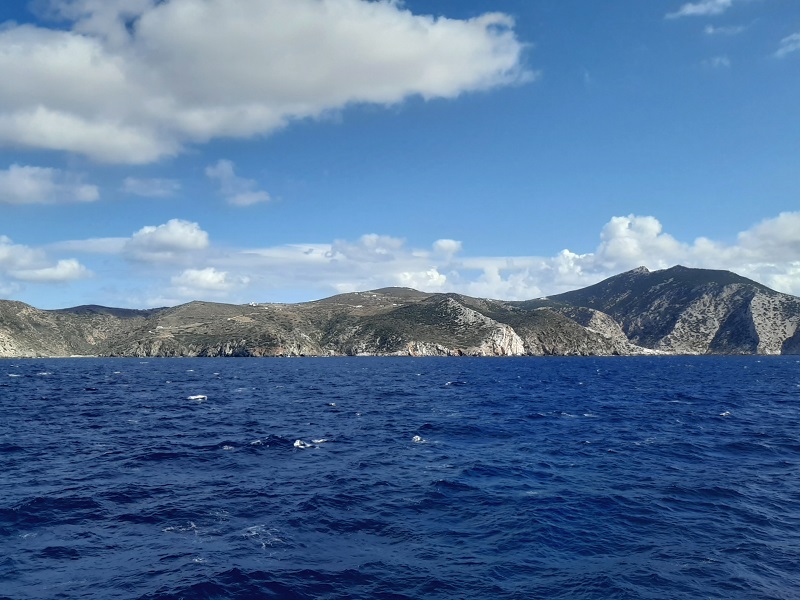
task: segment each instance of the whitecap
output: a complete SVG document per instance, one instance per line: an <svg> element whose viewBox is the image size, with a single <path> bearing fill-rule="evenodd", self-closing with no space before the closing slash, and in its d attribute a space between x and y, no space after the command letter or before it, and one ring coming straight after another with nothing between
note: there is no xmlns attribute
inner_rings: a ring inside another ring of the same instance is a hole
<svg viewBox="0 0 800 600"><path fill-rule="evenodd" d="M226 445L225 444L222 448L222 450L227 451L232 451L235 449L234 446Z"/></svg>
<svg viewBox="0 0 800 600"><path fill-rule="evenodd" d="M414 435L416 436L413 436L412 441L414 443L425 443L428 441L418 435Z"/></svg>
<svg viewBox="0 0 800 600"><path fill-rule="evenodd" d="M21 377L23 376L19 374L8 374L8 377L16 378Z"/></svg>
<svg viewBox="0 0 800 600"><path fill-rule="evenodd" d="M298 439L296 439L293 445L295 448L299 448L303 449L310 448L314 447L313 444L310 444L302 440Z"/></svg>
<svg viewBox="0 0 800 600"><path fill-rule="evenodd" d="M190 400L199 402L203 402L207 400L208 399L207 395L199 394L195 395L191 395L187 397L187 400Z"/></svg>
<svg viewBox="0 0 800 600"><path fill-rule="evenodd" d="M250 441L250 445L256 446L260 446L263 445L263 441L261 439L257 439L251 442Z"/></svg>
<svg viewBox="0 0 800 600"><path fill-rule="evenodd" d="M719 414L721 415L718 416L725 417L731 416L731 411L725 411Z"/></svg>
<svg viewBox="0 0 800 600"><path fill-rule="evenodd" d="M279 537L280 531L275 528L270 528L264 525L256 525L246 528L242 535L244 538L257 540L261 545L262 549L280 544L285 543L283 539Z"/></svg>
<svg viewBox="0 0 800 600"><path fill-rule="evenodd" d="M192 531L196 532L198 528L194 522L189 521L187 526L183 527L177 526L170 526L162 529L163 532L170 533L175 532L182 533Z"/></svg>
<svg viewBox="0 0 800 600"><path fill-rule="evenodd" d="M318 439L312 439L312 442L315 444L320 444L328 442L329 440L325 438L322 438Z"/></svg>

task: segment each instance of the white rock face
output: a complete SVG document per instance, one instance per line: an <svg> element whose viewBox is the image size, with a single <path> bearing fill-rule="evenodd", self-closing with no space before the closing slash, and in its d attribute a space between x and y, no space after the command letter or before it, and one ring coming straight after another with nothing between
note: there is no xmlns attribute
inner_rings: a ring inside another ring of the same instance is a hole
<svg viewBox="0 0 800 600"><path fill-rule="evenodd" d="M718 294L705 293L697 298L682 312L674 326L672 332L662 338L657 345L657 349L668 353L681 354L703 354L707 352L711 343L718 332L725 317L730 314L732 308L731 298L742 286L734 284L727 286Z"/></svg>
<svg viewBox="0 0 800 600"><path fill-rule="evenodd" d="M16 344L14 340L7 332L0 330L0 357L7 358L20 356L22 353L20 349Z"/></svg>
<svg viewBox="0 0 800 600"><path fill-rule="evenodd" d="M750 335L757 344L756 354L775 355L780 354L784 342L796 333L800 320L797 298L783 294L757 291L747 305L743 304L741 293L743 285L733 284L724 287L720 292L703 294L692 301L680 315L671 332L660 340L656 347L665 352L679 354L705 354L728 318L737 317L737 327L742 328L742 336Z"/></svg>
<svg viewBox="0 0 800 600"><path fill-rule="evenodd" d="M759 338L758 354L780 354L783 343L789 338L793 336L797 330L800 316L790 314L790 307L796 304L797 299L783 294L769 295L762 293L756 293L750 304L750 310L754 326Z"/></svg>
<svg viewBox="0 0 800 600"><path fill-rule="evenodd" d="M459 325L474 328L490 329L490 333L479 346L467 348L465 353L470 355L485 356L518 356L525 353L524 343L520 337L510 325L500 323L476 311L464 306L453 299L448 297L447 302L448 309L453 311L457 314L456 321Z"/></svg>
<svg viewBox="0 0 800 600"><path fill-rule="evenodd" d="M525 354L524 342L511 326L496 321L480 313L461 304L452 298L447 298L443 304L444 308L458 327L467 328L481 337L479 343L463 347L450 347L439 344L417 341L413 341L408 344L406 350L409 355L416 356L438 356L451 355L488 356L519 356Z"/></svg>

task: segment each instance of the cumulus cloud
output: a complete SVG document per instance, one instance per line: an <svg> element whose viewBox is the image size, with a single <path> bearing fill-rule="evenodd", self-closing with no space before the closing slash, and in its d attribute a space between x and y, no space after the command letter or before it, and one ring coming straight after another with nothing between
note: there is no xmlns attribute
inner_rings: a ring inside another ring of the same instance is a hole
<svg viewBox="0 0 800 600"><path fill-rule="evenodd" d="M200 228L199 224L178 219L173 219L164 224L156 226L145 226L133 234L123 247L123 251L126 256L139 260L159 262L164 261L171 261L181 256L206 249L209 245L208 234Z"/></svg>
<svg viewBox="0 0 800 600"><path fill-rule="evenodd" d="M800 50L800 32L796 32L786 37L781 40L779 48L774 55L778 58L783 58L790 54Z"/></svg>
<svg viewBox="0 0 800 600"><path fill-rule="evenodd" d="M144 179L128 177L123 180L122 191L129 194L145 197L156 198L163 198L172 196L179 192L181 188L180 182L172 179L155 178Z"/></svg>
<svg viewBox="0 0 800 600"><path fill-rule="evenodd" d="M19 270L10 272L11 276L23 281L46 283L61 283L89 277L93 274L75 259L66 259L58 261L54 266L33 269Z"/></svg>
<svg viewBox="0 0 800 600"><path fill-rule="evenodd" d="M68 21L63 29L11 24L0 30L0 79L16 84L0 87L0 143L80 153L102 162L147 163L178 153L187 144L205 142L216 137L245 137L269 133L296 119L316 118L356 103L391 105L410 97L453 98L466 92L530 80L535 76L520 64L524 46L515 36L513 19L496 11L465 20L414 14L394 0L50 0L49 15Z"/></svg>
<svg viewBox="0 0 800 600"><path fill-rule="evenodd" d="M196 223L175 219L162 225L144 227L130 237L61 244L60 251L111 252L115 247L121 259L135 259L132 263L119 262L119 272L147 298L160 298L158 305L208 297L230 302L267 301L278 298L304 300L344 291L367 290L390 286L406 286L429 291L451 291L479 297L524 300L576 289L642 265L654 271L680 264L690 267L731 270L780 291L800 295L800 212L785 212L756 224L737 235L731 244L703 237L684 241L666 231L662 223L652 215L613 216L600 230L597 243L587 248L574 248L543 256L471 256L467 245L455 240L440 239L425 247L415 247L397 237L370 233L354 240L336 240L330 243L291 244L252 248L222 248L211 246L207 233ZM10 281L55 281L89 274L68 260L54 263L43 250L14 244L6 237L0 237L0 277ZM174 269L176 264L182 265L177 275ZM139 279L144 266L146 279ZM114 260L105 254L103 261Z"/></svg>
<svg viewBox="0 0 800 600"><path fill-rule="evenodd" d="M462 248L462 242L450 239L441 239L434 242L433 247L434 253L447 256L451 256L459 252Z"/></svg>
<svg viewBox="0 0 800 600"><path fill-rule="evenodd" d="M227 202L232 205L242 207L250 206L259 203L270 201L270 196L267 192L258 189L258 183L254 180L240 177L235 174L234 164L228 160L220 160L214 165L208 166L205 170L206 176L219 182L221 194L225 197Z"/></svg>
<svg viewBox="0 0 800 600"><path fill-rule="evenodd" d="M732 6L734 0L701 0L697 2L684 3L677 11L666 14L666 18L678 18L686 16L710 16L722 14Z"/></svg>
<svg viewBox="0 0 800 600"><path fill-rule="evenodd" d="M329 244L297 244L245 250L211 258L212 264L230 274L252 277L249 294L271 294L285 288L308 289L336 292L373 289L388 286L406 286L431 291L454 291L474 296L521 300L559 293L593 284L605 278L639 266L660 270L679 264L691 267L732 270L784 292L800 293L800 280L795 275L800 269L800 213L784 213L740 233L735 244L725 244L701 237L693 241L683 241L666 232L661 222L653 216L630 215L613 217L601 229L597 246L590 252L566 249L552 256L470 256L461 243L453 240L437 240L429 249L409 247L402 238L369 233L356 240L337 240Z"/></svg>
<svg viewBox="0 0 800 600"><path fill-rule="evenodd" d="M0 204L47 204L81 202L92 202L98 200L100 196L98 188L94 185L84 184L81 176L57 169L13 164L8 169L0 170Z"/></svg>
<svg viewBox="0 0 800 600"><path fill-rule="evenodd" d="M89 277L93 274L76 259L62 259L53 264L44 250L14 243L10 238L4 235L0 235L0 276L4 276L13 280L21 281L47 283L61 283ZM18 284L2 284L10 293L19 289Z"/></svg>
<svg viewBox="0 0 800 600"><path fill-rule="evenodd" d="M217 270L212 267L201 269L186 269L179 275L172 277L172 284L198 290L224 291L231 288L232 284L228 279L228 275L226 272Z"/></svg>

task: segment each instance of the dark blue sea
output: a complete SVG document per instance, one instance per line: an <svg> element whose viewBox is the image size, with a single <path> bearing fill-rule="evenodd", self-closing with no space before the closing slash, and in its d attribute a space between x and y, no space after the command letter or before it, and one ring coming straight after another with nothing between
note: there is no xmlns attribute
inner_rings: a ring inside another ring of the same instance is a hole
<svg viewBox="0 0 800 600"><path fill-rule="evenodd" d="M406 358L256 359L81 359L0 361L0 598L22 599L532 599L800 599L800 362L797 357L640 357L620 358L413 359Z"/></svg>

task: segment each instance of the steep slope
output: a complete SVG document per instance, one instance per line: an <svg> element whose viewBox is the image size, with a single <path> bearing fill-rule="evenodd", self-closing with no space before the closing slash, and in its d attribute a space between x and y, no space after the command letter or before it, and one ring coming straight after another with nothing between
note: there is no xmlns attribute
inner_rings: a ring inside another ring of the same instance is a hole
<svg viewBox="0 0 800 600"><path fill-rule="evenodd" d="M43 311L20 302L8 301L0 301L0 357L92 355L105 348L106 344L128 330L129 326L134 323L143 323L146 318L139 316L131 316L124 322L110 313L74 314L67 311Z"/></svg>
<svg viewBox="0 0 800 600"><path fill-rule="evenodd" d="M669 353L684 354L778 354L785 350L784 343L795 335L800 317L800 299L773 291L762 285L730 272L677 267L653 272L640 268L608 279L589 287L548 298L551 303L595 309L608 315L620 324L625 335L635 344Z"/></svg>

